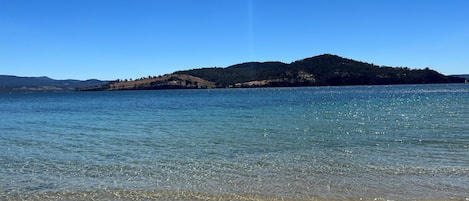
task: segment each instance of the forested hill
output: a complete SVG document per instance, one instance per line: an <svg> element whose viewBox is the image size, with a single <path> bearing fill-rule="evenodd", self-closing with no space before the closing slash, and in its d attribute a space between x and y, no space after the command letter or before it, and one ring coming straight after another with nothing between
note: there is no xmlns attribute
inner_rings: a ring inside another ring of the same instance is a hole
<svg viewBox="0 0 469 201"><path fill-rule="evenodd" d="M284 87L307 86L329 86L352 85L373 85L396 84L417 84L440 83L464 83L465 79L451 76L446 76L429 69L411 69L404 67L397 68L380 66L344 58L335 55L325 54L296 61L289 64L278 62L251 62L233 65L225 68L202 68L175 72L171 74L159 76L151 76L133 80L119 80L108 83L104 85L78 89L83 91L118 90L139 90L162 89L190 89L213 88L262 87Z"/></svg>
<svg viewBox="0 0 469 201"><path fill-rule="evenodd" d="M181 71L174 72L177 74L186 74L201 78L216 83L216 87L275 87L304 86L329 86L352 85L372 85L395 84L416 84L439 83L463 83L464 79L450 76L446 76L428 68L422 69L410 69L406 67L385 67L344 58L335 55L327 54L317 56L296 61L289 64L278 62L252 62L239 64L223 68L205 68Z"/></svg>

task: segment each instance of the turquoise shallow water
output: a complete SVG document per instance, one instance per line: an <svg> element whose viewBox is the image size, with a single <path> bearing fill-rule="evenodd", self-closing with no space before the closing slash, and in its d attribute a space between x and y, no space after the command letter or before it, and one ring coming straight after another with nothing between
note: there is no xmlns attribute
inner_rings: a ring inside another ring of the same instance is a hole
<svg viewBox="0 0 469 201"><path fill-rule="evenodd" d="M0 200L49 200L86 200L90 198L104 200L135 200L144 199L167 200L229 200L286 198L365 199L383 198L388 199L469 199L469 85L404 85L400 86L372 86L248 89L184 90L0 94Z"/></svg>

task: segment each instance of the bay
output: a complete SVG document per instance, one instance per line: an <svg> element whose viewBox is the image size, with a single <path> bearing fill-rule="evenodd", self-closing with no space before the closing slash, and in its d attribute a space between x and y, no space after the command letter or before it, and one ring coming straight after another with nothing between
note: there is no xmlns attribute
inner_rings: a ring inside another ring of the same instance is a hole
<svg viewBox="0 0 469 201"><path fill-rule="evenodd" d="M453 84L449 85L410 85L241 89L133 91L0 94L0 200L86 200L90 198L102 200L191 200L358 199L469 199L469 96L469 85Z"/></svg>

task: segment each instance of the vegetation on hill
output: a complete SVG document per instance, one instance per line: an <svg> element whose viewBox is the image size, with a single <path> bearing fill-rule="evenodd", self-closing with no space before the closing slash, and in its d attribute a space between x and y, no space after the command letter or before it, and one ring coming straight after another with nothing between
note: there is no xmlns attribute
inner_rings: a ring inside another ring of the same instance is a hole
<svg viewBox="0 0 469 201"><path fill-rule="evenodd" d="M464 79L450 76L446 76L428 68L422 69L410 69L406 67L400 67L396 68L376 65L344 58L335 55L327 54L317 56L296 61L289 64L278 62L251 62L238 64L223 68L202 68L189 70L179 71L163 76L142 78L135 80L117 80L101 86L84 88L79 90L89 91L92 90L137 90L160 89L184 89L253 87L284 87L307 86L330 86L353 85L374 85L397 84L417 84L440 83L464 83Z"/></svg>
<svg viewBox="0 0 469 201"><path fill-rule="evenodd" d="M378 66L371 64L344 58L335 55L325 54L287 64L279 62L267 62L263 63L255 62L239 64L224 68L205 68L174 72L177 74L186 74L191 75L215 82L218 87L269 87L308 86L329 86L352 85L372 85L395 84L415 84L438 83L458 83L465 82L461 78L446 76L427 68L423 69L410 69L405 67L397 68Z"/></svg>

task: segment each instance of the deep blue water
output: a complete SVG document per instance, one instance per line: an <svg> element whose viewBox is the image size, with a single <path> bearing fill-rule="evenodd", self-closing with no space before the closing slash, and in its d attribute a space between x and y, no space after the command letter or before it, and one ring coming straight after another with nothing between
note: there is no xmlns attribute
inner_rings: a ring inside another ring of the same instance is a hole
<svg viewBox="0 0 469 201"><path fill-rule="evenodd" d="M0 200L38 199L86 199L87 196L101 199L118 200L115 196L120 193L128 197L120 199L138 200L150 195L162 200L196 199L196 195L203 195L212 199L235 199L222 196L263 196L271 198L315 198L338 199L346 198L425 199L469 199L469 85L398 85L390 86L324 87L292 88L191 90L39 93L0 94Z"/></svg>

